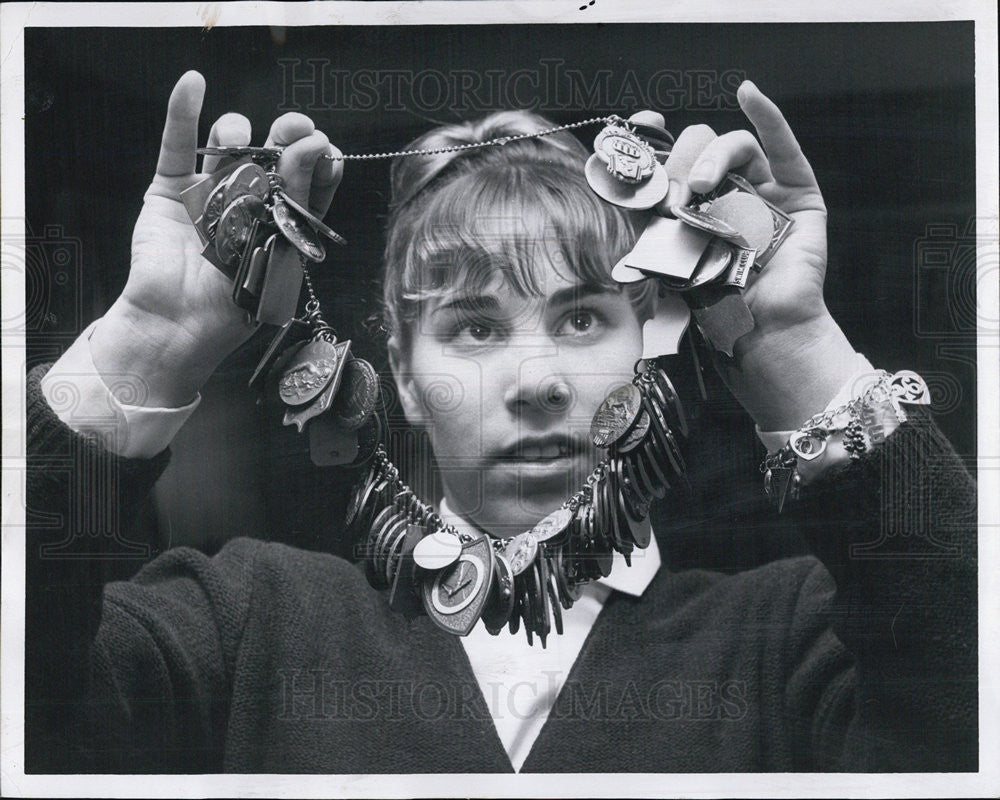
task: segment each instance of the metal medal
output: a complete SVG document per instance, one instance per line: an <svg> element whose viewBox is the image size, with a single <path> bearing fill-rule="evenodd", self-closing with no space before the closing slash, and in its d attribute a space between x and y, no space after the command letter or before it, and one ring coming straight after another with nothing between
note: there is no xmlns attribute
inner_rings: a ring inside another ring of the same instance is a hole
<svg viewBox="0 0 1000 800"><path fill-rule="evenodd" d="M379 394L379 378L371 364L363 359L351 358L346 365L342 379L340 391L332 407L332 415L339 426L348 431L354 431L363 426L375 409Z"/></svg>
<svg viewBox="0 0 1000 800"><path fill-rule="evenodd" d="M402 613L409 619L413 618L424 612L421 601L415 589L415 575L413 555L413 551L417 543L424 537L425 531L423 527L415 523L409 523L394 571L389 597L389 604L393 609Z"/></svg>
<svg viewBox="0 0 1000 800"><path fill-rule="evenodd" d="M365 572L370 583L376 588L389 588L385 585L384 576L376 569L375 549L379 534L389 522L393 516L394 512L390 505L380 510L371 523L369 530L364 542L365 552Z"/></svg>
<svg viewBox="0 0 1000 800"><path fill-rule="evenodd" d="M734 260L734 247L723 240L718 238L713 238L702 254L691 278L684 286L684 291L686 291L715 282L723 276L730 267Z"/></svg>
<svg viewBox="0 0 1000 800"><path fill-rule="evenodd" d="M626 457L625 464L630 480L644 499L648 502L661 497L649 474L644 465L644 460L641 456L641 452L636 452Z"/></svg>
<svg viewBox="0 0 1000 800"><path fill-rule="evenodd" d="M606 448L623 437L636 422L640 405L640 393L634 385L630 383L612 389L597 410L591 423L590 434L595 446Z"/></svg>
<svg viewBox="0 0 1000 800"><path fill-rule="evenodd" d="M378 414L372 414L365 423L356 433L358 439L359 449L357 457L352 461L350 466L360 466L369 460L374 455L381 440L383 428Z"/></svg>
<svg viewBox="0 0 1000 800"><path fill-rule="evenodd" d="M610 544L598 529L598 516L596 507L591 503L588 508L586 523L590 530L592 546L590 555L592 565L598 577L607 577L611 573L614 560Z"/></svg>
<svg viewBox="0 0 1000 800"><path fill-rule="evenodd" d="M268 374L282 353L292 346L309 338L312 328L305 320L290 318L281 328L272 340L257 366L248 383L249 388L257 390L261 388Z"/></svg>
<svg viewBox="0 0 1000 800"><path fill-rule="evenodd" d="M478 620L489 597L494 577L493 558L493 549L488 536L481 535L462 547L459 557L453 564L426 576L423 583L423 598L425 610L437 625L448 632L464 636L470 632Z"/></svg>
<svg viewBox="0 0 1000 800"><path fill-rule="evenodd" d="M631 454L636 464L637 470L643 474L646 484L652 487L654 496L658 499L663 499L666 495L667 490L672 486L660 464L660 457L657 446L651 438L647 438L644 446Z"/></svg>
<svg viewBox="0 0 1000 800"><path fill-rule="evenodd" d="M346 245L347 241L308 210L299 204L280 188L276 194L294 210L304 217L312 226L316 230L320 233L326 236L336 243L342 245Z"/></svg>
<svg viewBox="0 0 1000 800"><path fill-rule="evenodd" d="M291 244L308 259L315 262L322 262L326 255L325 249L317 237L314 230L305 219L278 195L273 200L272 211L274 222L287 240Z"/></svg>
<svg viewBox="0 0 1000 800"><path fill-rule="evenodd" d="M673 409L675 418L677 419L680 431L686 437L689 431L682 403L667 374L662 367L657 366L654 371L654 377L658 386L669 406Z"/></svg>
<svg viewBox="0 0 1000 800"><path fill-rule="evenodd" d="M594 152L607 166L608 172L618 179L626 183L639 183L651 177L657 164L653 148L638 136L624 128L614 125L609 125L598 134L594 142Z"/></svg>
<svg viewBox="0 0 1000 800"><path fill-rule="evenodd" d="M890 384L890 399L895 404L931 405L931 400L930 390L923 378L916 372L909 370L902 370L897 372L892 376Z"/></svg>
<svg viewBox="0 0 1000 800"><path fill-rule="evenodd" d="M642 443L648 431L650 423L649 416L642 410L638 416L636 423L626 436L621 441L616 444L616 451L619 453L627 453Z"/></svg>
<svg viewBox="0 0 1000 800"><path fill-rule="evenodd" d="M268 180L265 171L258 164L250 163L241 166L236 170L232 174L224 183L224 204L228 205L241 196L248 195L256 196L263 201L267 197L269 190Z"/></svg>
<svg viewBox="0 0 1000 800"><path fill-rule="evenodd" d="M256 244L261 221L256 219L251 222L251 228L246 238L246 242L240 255L235 273L233 277L232 296L233 302L240 306L242 288L248 274L255 250L261 249Z"/></svg>
<svg viewBox="0 0 1000 800"><path fill-rule="evenodd" d="M551 630L551 621L547 588L549 576L548 567L548 560L542 553L534 564L534 578L536 590L535 595L538 601L536 610L537 630L543 648L545 648L547 637Z"/></svg>
<svg viewBox="0 0 1000 800"><path fill-rule="evenodd" d="M668 439L669 428L657 405L651 398L644 397L645 407L651 418L651 429L653 437L667 458L677 476L684 475L684 466L679 457L679 453Z"/></svg>
<svg viewBox="0 0 1000 800"><path fill-rule="evenodd" d="M550 610L557 635L563 635L563 624L559 598L556 583L556 578L553 571L551 562L546 557L547 567L545 586L542 591L547 591L548 607Z"/></svg>
<svg viewBox="0 0 1000 800"><path fill-rule="evenodd" d="M197 148L196 153L200 155L209 155L222 157L243 158L252 158L267 162L277 160L283 150L279 148L272 148L252 146L208 146Z"/></svg>
<svg viewBox="0 0 1000 800"><path fill-rule="evenodd" d="M374 483L377 476L378 467L374 465L365 473L365 477L354 484L345 515L345 527L350 529L358 519L362 509L366 503L371 491L374 487Z"/></svg>
<svg viewBox="0 0 1000 800"><path fill-rule="evenodd" d="M263 221L266 217L266 206L257 196L245 195L231 202L223 211L218 223L215 238L216 250L220 260L227 265L236 265L250 238L255 220Z"/></svg>
<svg viewBox="0 0 1000 800"><path fill-rule="evenodd" d="M347 431L342 428L326 415L322 415L312 419L307 427L309 438L311 461L318 466L336 466L351 463L358 455L359 447L356 433L352 431Z"/></svg>
<svg viewBox="0 0 1000 800"><path fill-rule="evenodd" d="M250 262L245 276L236 294L235 303L253 316L256 312L269 254L267 246L259 247L254 247L250 256Z"/></svg>
<svg viewBox="0 0 1000 800"><path fill-rule="evenodd" d="M827 432L818 430L808 431L798 430L789 437L789 445L796 455L806 461L811 461L820 456L825 452L827 445Z"/></svg>
<svg viewBox="0 0 1000 800"><path fill-rule="evenodd" d="M728 239L740 236L740 232L726 221L719 219L711 214L701 210L697 207L676 205L670 207L670 211L676 218L689 225L712 235Z"/></svg>
<svg viewBox="0 0 1000 800"><path fill-rule="evenodd" d="M494 565L495 577L491 600L483 609L482 618L487 631L492 635L498 635L510 620L515 607L514 586L514 576L510 566L502 553L495 553Z"/></svg>
<svg viewBox="0 0 1000 800"><path fill-rule="evenodd" d="M573 517L573 512L566 508L560 508L550 514L536 524L527 534L540 543L551 540L564 532L569 525Z"/></svg>
<svg viewBox="0 0 1000 800"><path fill-rule="evenodd" d="M442 530L438 530L423 538L416 546L413 553L414 560L418 567L429 570L440 570L454 563L459 557L462 551L462 542L455 534Z"/></svg>
<svg viewBox="0 0 1000 800"><path fill-rule="evenodd" d="M203 243L207 244L212 238L206 234L204 223L204 213L207 201L218 186L224 181L237 169L249 161L244 159L208 175L201 180L181 192L179 196L192 222L195 226Z"/></svg>
<svg viewBox="0 0 1000 800"><path fill-rule="evenodd" d="M286 368L278 384L279 397L289 406L298 406L309 402L318 396L327 386L338 370L338 352L335 344L324 339L314 339L299 351L293 360Z"/></svg>
<svg viewBox="0 0 1000 800"><path fill-rule="evenodd" d="M758 195L736 190L724 195L713 201L705 211L708 215L729 225L740 233L742 246L761 252L769 246L775 231L774 218L766 203Z"/></svg>
<svg viewBox="0 0 1000 800"><path fill-rule="evenodd" d="M277 237L272 246L260 292L260 299L255 319L260 323L281 325L294 316L297 307L304 275L299 252L283 237Z"/></svg>
<svg viewBox="0 0 1000 800"><path fill-rule="evenodd" d="M514 575L520 575L532 564L538 553L538 542L526 532L517 535L507 544L503 551L510 565Z"/></svg>
<svg viewBox="0 0 1000 800"><path fill-rule="evenodd" d="M290 367L286 369L279 383L279 393L285 385L282 400L286 395L295 396L302 393L307 395L311 394L315 399L305 405L292 405L286 401L286 405L292 406L286 410L283 420L284 425L295 425L300 433L308 421L329 409L338 391L342 374L350 349L350 340L333 344L331 349L323 349L318 351L329 364L317 368L315 373L310 369L310 365L303 365L301 371L295 376L290 375L296 365L301 362L301 351ZM319 388L318 395L312 393L312 384L325 383ZM332 365L332 374L327 378L323 378L326 367Z"/></svg>

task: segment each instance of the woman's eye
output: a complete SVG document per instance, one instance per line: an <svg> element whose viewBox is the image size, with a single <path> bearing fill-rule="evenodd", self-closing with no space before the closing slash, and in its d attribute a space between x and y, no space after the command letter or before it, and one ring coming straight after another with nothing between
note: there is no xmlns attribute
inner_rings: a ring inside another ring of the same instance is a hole
<svg viewBox="0 0 1000 800"><path fill-rule="evenodd" d="M489 326L478 324L470 324L466 326L466 330L470 337L478 341L487 341L493 333L493 331Z"/></svg>
<svg viewBox="0 0 1000 800"><path fill-rule="evenodd" d="M580 309L572 312L566 316L558 326L556 333L561 336L579 336L592 335L600 329L601 319L598 314L590 310Z"/></svg>

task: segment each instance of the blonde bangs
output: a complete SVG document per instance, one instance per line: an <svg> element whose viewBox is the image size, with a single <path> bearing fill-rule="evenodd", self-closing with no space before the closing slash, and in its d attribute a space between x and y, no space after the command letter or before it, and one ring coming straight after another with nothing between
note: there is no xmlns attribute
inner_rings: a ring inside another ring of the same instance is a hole
<svg viewBox="0 0 1000 800"><path fill-rule="evenodd" d="M603 202L589 188L581 170L568 169L564 163L535 163L494 165L461 175L427 196L425 202L413 203L400 214L390 231L387 253L396 253L401 263L387 264L385 294L387 321L393 334L404 337L425 302L455 292L473 296L482 293L499 277L521 296L536 295L544 291L544 270L552 268L563 278L618 291L621 287L610 276L611 267L632 247L637 236L635 222L629 213Z"/></svg>

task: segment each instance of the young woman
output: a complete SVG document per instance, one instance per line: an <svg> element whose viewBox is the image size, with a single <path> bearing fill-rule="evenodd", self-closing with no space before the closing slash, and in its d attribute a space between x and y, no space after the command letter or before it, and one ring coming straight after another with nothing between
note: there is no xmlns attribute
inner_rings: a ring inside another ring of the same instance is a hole
<svg viewBox="0 0 1000 800"><path fill-rule="evenodd" d="M802 499L790 507L817 556L782 561L733 576L661 568L653 545L586 588L544 650L506 632L491 638L480 625L464 640L394 612L355 566L327 555L246 539L234 540L213 558L182 547L158 557L129 582L109 584L72 578L75 565L29 562L29 580L55 589L29 605L29 614L61 619L82 608L72 627L79 645L61 654L29 645L28 717L40 729L62 720L65 703L86 713L86 727L65 726L50 743L68 753L66 767L116 771L359 772L943 770L975 768L976 729L974 528L953 520L974 501L974 485L948 443L919 408L901 424L884 403L868 410L886 438L852 460L838 438L804 472ZM588 435L592 416L610 388L631 379L654 300L647 284L624 289L609 277L611 268L636 240L639 219L597 198L582 175L587 152L571 135L561 134L472 151L400 160L394 168L384 294L391 366L406 417L429 435L445 488L440 513L457 528L505 537L528 529L578 489L600 457ZM30 448L35 458L63 447L80 454L76 474L33 473L29 489L37 506L113 502L125 520L162 471L170 438L193 408L199 389L221 360L252 333L222 274L207 262L178 194L195 183L196 131L205 82L188 72L171 95L159 163L135 229L131 275L120 298L51 369L41 366L28 376ZM872 371L827 312L822 293L826 262L825 206L811 169L780 111L749 81L739 89L739 102L761 140L744 130L711 138L684 180L672 182L665 204L682 204L736 170L794 220L793 232L744 293L757 325L740 342L722 377L760 428L783 441L811 417L864 391ZM343 163L320 157L338 152L302 114L286 114L274 123L265 144L284 147L278 166L290 196L322 217L340 181ZM432 131L412 146L430 149L537 131L547 122L519 111ZM209 144L246 145L252 137L247 119L227 113L212 128ZM894 559L860 559L851 546L875 540L886 528L900 542ZM945 528L955 558L909 558L918 541ZM80 410L89 403L114 411L100 426ZM94 462L115 478L106 489L90 482ZM689 127L675 147L707 132ZM29 554L50 538L37 530ZM102 444L86 438L97 428L107 433Z"/></svg>

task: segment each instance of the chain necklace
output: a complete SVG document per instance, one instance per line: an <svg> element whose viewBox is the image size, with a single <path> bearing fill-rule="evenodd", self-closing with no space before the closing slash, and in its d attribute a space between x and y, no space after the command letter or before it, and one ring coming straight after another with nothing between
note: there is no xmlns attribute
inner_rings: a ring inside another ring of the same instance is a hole
<svg viewBox="0 0 1000 800"><path fill-rule="evenodd" d="M345 240L286 194L276 166L283 147L211 147L197 152L235 160L184 192L181 197L205 245L203 255L233 280L233 299L254 320L281 326L250 379L251 387L277 392L285 409L283 423L308 434L311 458L317 465L340 465L362 469L348 504L346 522L371 585L387 592L390 606L408 616L426 613L443 630L465 636L480 619L492 634L523 627L530 644L536 635L543 645L551 630L562 633L561 609L570 609L584 584L610 574L614 551L630 562L631 552L651 542L646 518L651 503L688 479L676 434L688 434L683 408L667 375L655 359L637 362L632 381L612 389L597 411L590 430L594 444L608 451L576 493L529 530L508 538L494 538L481 531L465 532L446 522L402 480L385 447L388 428L377 375L370 364L350 355L350 341L340 341L323 316L307 266L326 258L323 237L343 245ZM498 146L601 123L606 126L601 135L625 136L624 154L635 156L635 130L645 127L612 114L527 133L438 148L322 156L332 161L361 161L444 154ZM659 154L669 150L674 137L662 129L652 131ZM613 159L608 168L622 181L638 183L635 176ZM308 296L301 319L295 316L303 282ZM654 150L638 143L649 158Z"/></svg>

